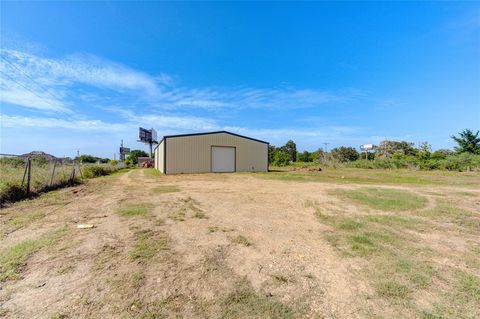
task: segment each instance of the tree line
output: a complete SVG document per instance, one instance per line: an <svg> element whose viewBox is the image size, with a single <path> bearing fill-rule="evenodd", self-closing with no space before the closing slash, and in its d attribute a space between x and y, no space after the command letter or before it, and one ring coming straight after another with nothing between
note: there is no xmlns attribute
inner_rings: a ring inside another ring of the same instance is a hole
<svg viewBox="0 0 480 319"><path fill-rule="evenodd" d="M423 142L416 146L413 142L385 140L374 146L372 151L366 152L360 152L353 147L342 146L334 148L327 153L322 147L313 152L308 151L298 152L296 144L293 140L289 140L286 144L280 147L269 145L268 154L269 163L276 166L284 166L299 162L308 163L308 162L328 164L332 163L341 163L356 167L376 168L374 167L391 168L416 167L422 169L449 169L460 170L464 167L480 167L480 142L479 131L475 132L466 128L456 136L450 136L457 144L454 150L444 149L433 151L429 142Z"/></svg>

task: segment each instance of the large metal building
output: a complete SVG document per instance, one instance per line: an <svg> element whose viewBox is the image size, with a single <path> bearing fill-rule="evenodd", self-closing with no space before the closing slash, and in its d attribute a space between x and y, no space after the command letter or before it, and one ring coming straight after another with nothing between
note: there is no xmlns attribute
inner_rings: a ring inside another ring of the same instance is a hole
<svg viewBox="0 0 480 319"><path fill-rule="evenodd" d="M218 131L214 132L164 136L155 149L155 168L166 174L195 173L218 172L264 172L268 171L268 142L263 141L225 131Z"/></svg>

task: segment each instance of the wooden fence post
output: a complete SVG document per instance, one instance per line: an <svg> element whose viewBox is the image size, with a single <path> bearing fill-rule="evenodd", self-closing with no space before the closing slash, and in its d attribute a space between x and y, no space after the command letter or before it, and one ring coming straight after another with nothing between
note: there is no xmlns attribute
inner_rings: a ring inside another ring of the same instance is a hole
<svg viewBox="0 0 480 319"><path fill-rule="evenodd" d="M69 182L70 186L73 186L75 175L75 167L73 164L73 168L72 173L71 173Z"/></svg>
<svg viewBox="0 0 480 319"><path fill-rule="evenodd" d="M26 187L27 198L30 194L30 186L31 182L30 184L31 176L31 158L28 158L28 163L27 180L27 189Z"/></svg>
<svg viewBox="0 0 480 319"><path fill-rule="evenodd" d="M55 159L54 164L52 174L50 181L49 186L51 186L53 182L55 171L56 166L57 162Z"/></svg>
<svg viewBox="0 0 480 319"><path fill-rule="evenodd" d="M24 173L21 186L23 187L24 183L25 185L25 180L27 172L28 166L28 157L25 162L25 166Z"/></svg>

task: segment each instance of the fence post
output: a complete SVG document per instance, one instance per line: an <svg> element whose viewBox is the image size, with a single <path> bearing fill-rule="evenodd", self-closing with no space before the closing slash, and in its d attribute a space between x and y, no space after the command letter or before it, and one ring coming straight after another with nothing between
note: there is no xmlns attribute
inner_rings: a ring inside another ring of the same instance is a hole
<svg viewBox="0 0 480 319"><path fill-rule="evenodd" d="M70 181L69 182L70 186L73 186L75 175L75 167L73 164L73 169L70 177Z"/></svg>
<svg viewBox="0 0 480 319"><path fill-rule="evenodd" d="M78 170L80 173L81 179L83 180L84 179L82 170L81 169L81 164L80 162L78 166Z"/></svg>
<svg viewBox="0 0 480 319"><path fill-rule="evenodd" d="M56 166L57 162L55 159L54 164L52 174L50 181L49 186L51 186L53 182L55 171Z"/></svg>
<svg viewBox="0 0 480 319"><path fill-rule="evenodd" d="M31 172L31 158L28 158L28 162L27 179L27 189L26 187L27 198L30 194L30 188Z"/></svg>
<svg viewBox="0 0 480 319"><path fill-rule="evenodd" d="M27 172L28 166L28 157L25 161L25 166L24 173L21 186L23 187L23 185L24 185Z"/></svg>

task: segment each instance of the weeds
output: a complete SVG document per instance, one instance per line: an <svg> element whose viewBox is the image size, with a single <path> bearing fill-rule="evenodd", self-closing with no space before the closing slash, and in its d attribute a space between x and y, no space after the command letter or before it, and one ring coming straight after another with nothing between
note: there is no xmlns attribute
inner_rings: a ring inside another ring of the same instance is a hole
<svg viewBox="0 0 480 319"><path fill-rule="evenodd" d="M230 239L232 243L242 245L246 247L252 246L253 244L249 239L242 235L239 235Z"/></svg>
<svg viewBox="0 0 480 319"><path fill-rule="evenodd" d="M274 299L266 297L260 296L254 292L251 288L239 288L239 289L229 294L223 301L223 312L219 318L274 318L283 319L296 318L300 316L293 308L289 307Z"/></svg>
<svg viewBox="0 0 480 319"><path fill-rule="evenodd" d="M141 230L134 233L135 243L133 249L130 253L130 259L138 263L142 264L146 263L154 257L161 251L165 251L169 249L168 239L165 233L161 232L155 232L152 230Z"/></svg>
<svg viewBox="0 0 480 319"><path fill-rule="evenodd" d="M29 257L36 252L42 249L52 245L58 241L66 232L66 228L61 228L53 232L45 234L37 239L31 239L25 240L15 245L0 252L0 283L9 280L14 280L18 279L24 266L25 266Z"/></svg>
<svg viewBox="0 0 480 319"><path fill-rule="evenodd" d="M167 193L179 192L181 190L175 185L160 185L162 186L158 186L152 189L152 192L156 194Z"/></svg>
<svg viewBox="0 0 480 319"><path fill-rule="evenodd" d="M132 204L130 205L122 208L118 210L118 214L123 217L129 217L146 216L149 212L149 208L147 205L143 204Z"/></svg>

